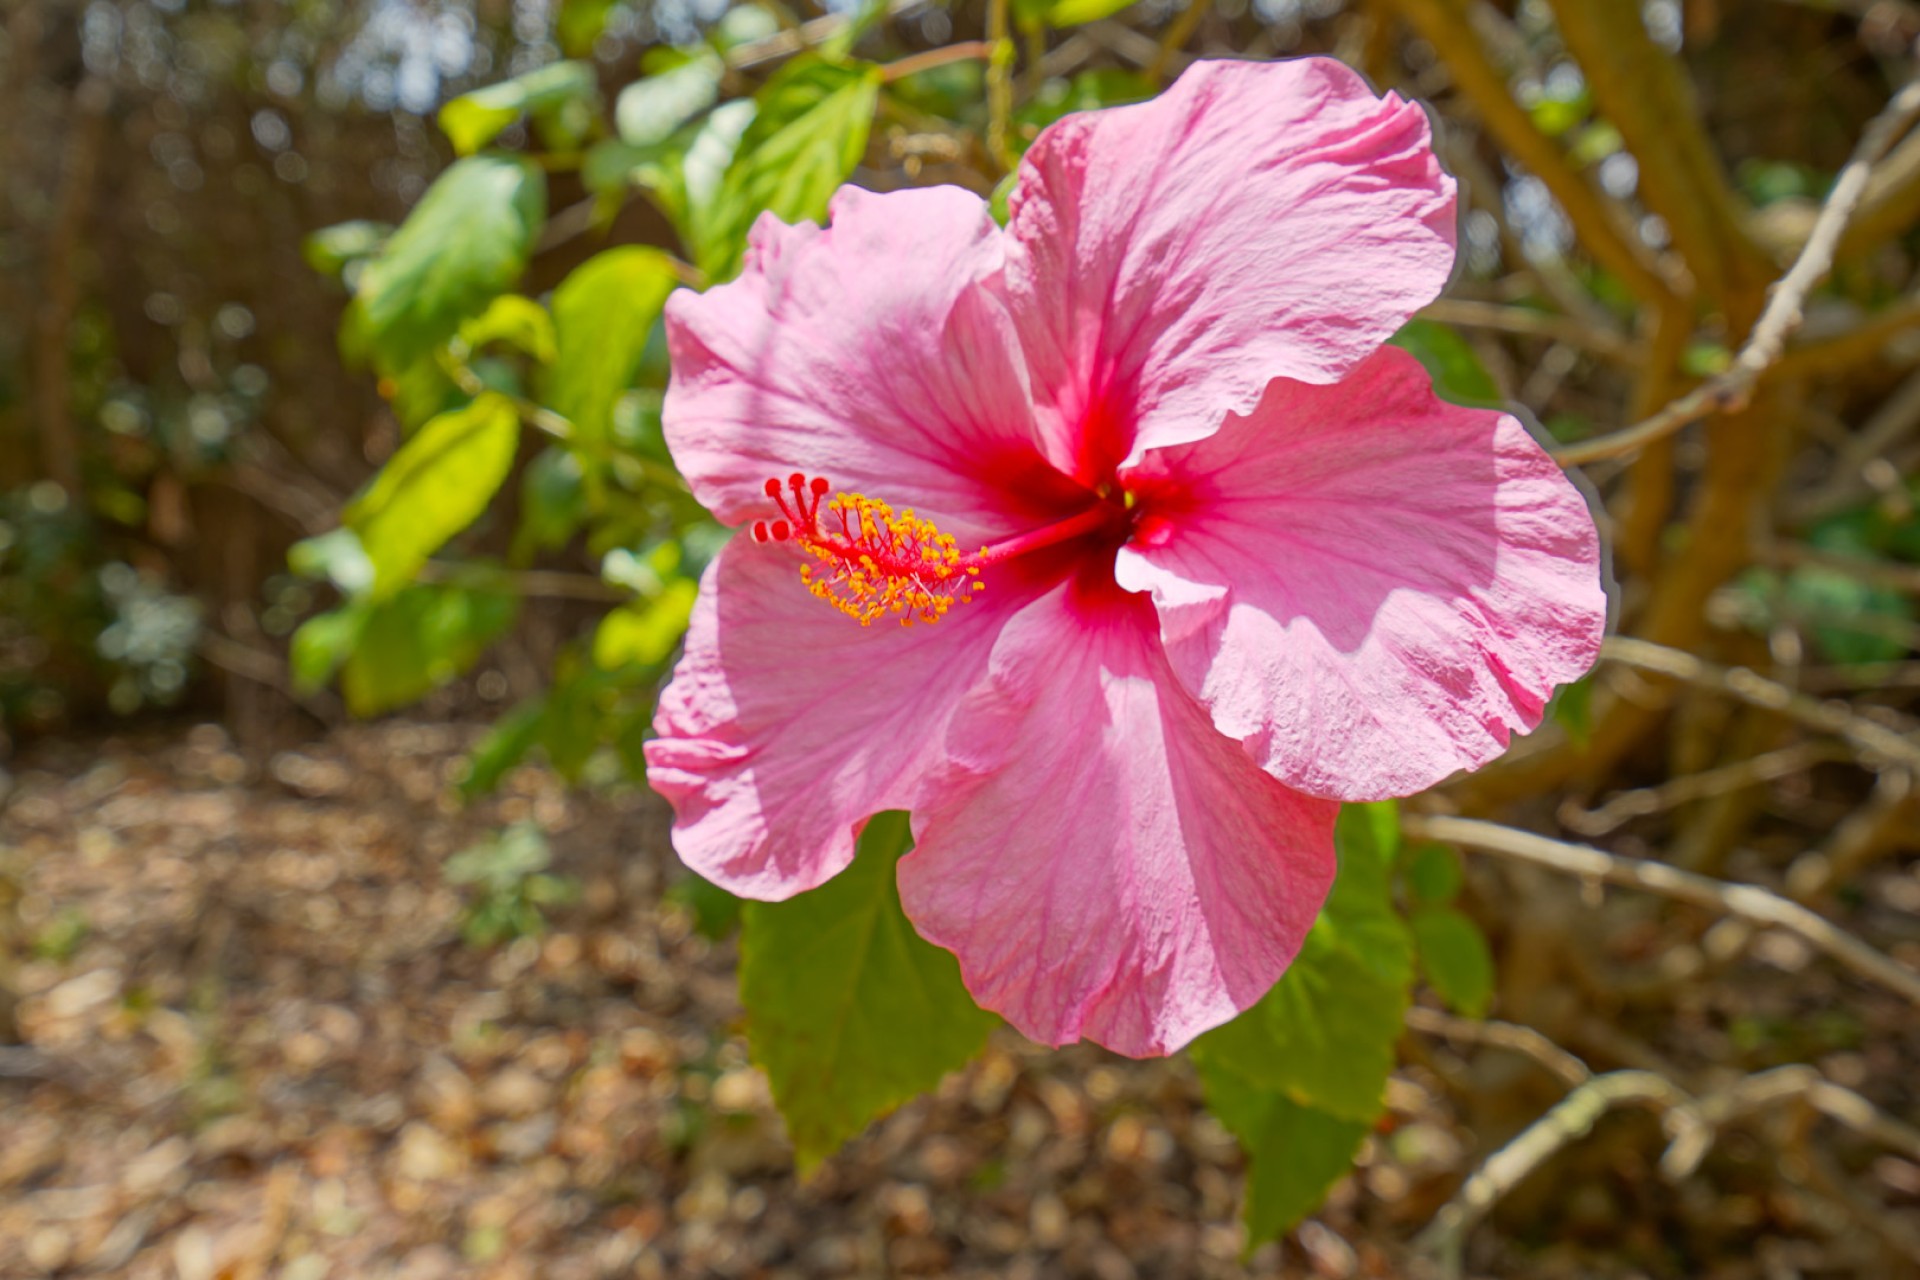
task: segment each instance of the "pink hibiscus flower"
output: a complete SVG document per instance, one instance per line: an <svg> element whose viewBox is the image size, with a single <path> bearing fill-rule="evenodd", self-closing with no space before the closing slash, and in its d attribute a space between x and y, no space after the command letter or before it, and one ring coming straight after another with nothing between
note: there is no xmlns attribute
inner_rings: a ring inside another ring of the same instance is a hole
<svg viewBox="0 0 1920 1280"><path fill-rule="evenodd" d="M1435 160L1423 111L1319 58L1277 63L1200 62L1153 103L1066 117L1028 152L1004 233L979 197L957 188L837 193L827 228L760 220L739 280L669 301L668 445L696 496L724 522L745 527L710 566L647 752L650 783L676 807L675 847L694 870L743 896L778 900L818 885L849 864L863 823L880 810L911 809L916 848L898 866L903 907L924 937L955 952L973 996L1039 1042L1090 1038L1128 1055L1167 1054L1263 996L1293 957L1331 885L1337 802L1407 794L1492 758L1595 658L1605 615L1596 531L1583 499L1512 416L1439 402L1416 361L1382 342L1443 287L1454 255L1454 186Z"/></svg>

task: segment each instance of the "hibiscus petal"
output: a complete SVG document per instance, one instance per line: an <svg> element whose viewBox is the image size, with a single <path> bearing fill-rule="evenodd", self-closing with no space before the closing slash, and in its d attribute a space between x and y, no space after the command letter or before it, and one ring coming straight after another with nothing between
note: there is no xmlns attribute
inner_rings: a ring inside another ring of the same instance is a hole
<svg viewBox="0 0 1920 1280"><path fill-rule="evenodd" d="M1068 116L1045 130L1025 157L1013 198L1005 286L1032 373L1039 423L1055 465L1091 484L1131 452L1204 438L1230 413L1249 411L1273 376L1323 383L1337 380L1440 291L1450 272L1455 240L1454 185L1432 154L1428 121L1421 108L1390 94L1377 98L1357 73L1330 58L1280 62L1198 61L1160 98L1143 104Z"/></svg>
<svg viewBox="0 0 1920 1280"><path fill-rule="evenodd" d="M663 410L666 442L697 499L727 524L772 514L763 483L795 471L826 477L835 486L934 514L947 532L969 538L1009 528L1007 491L1043 468L1033 442L1024 370L1003 304L977 284L1000 269L1003 239L979 196L951 186L878 195L847 186L832 199L829 227L784 224L767 214L755 226L741 277L702 293L679 291L665 310L673 373Z"/></svg>
<svg viewBox="0 0 1920 1280"><path fill-rule="evenodd" d="M1257 769L1237 744L1219 734L1168 671L1146 603L1106 587L1103 600L1090 600L1068 583L1031 605L1003 630L987 676L956 711L947 745L950 762L927 784L913 818L918 846L898 866L903 907L924 937L955 952L974 998L1039 1042L1059 1045L1084 1036L1134 1057L1169 1053L1260 999L1294 956L1332 884L1334 804L1288 790Z"/></svg>
<svg viewBox="0 0 1920 1280"><path fill-rule="evenodd" d="M673 846L689 867L739 896L776 901L821 884L850 863L858 832L872 813L910 806L916 781L934 757L955 703L984 672L997 630L1018 607L1018 597L969 601L935 625L860 624L809 595L798 577L799 558L789 546L764 546L739 536L724 548L704 577L681 660L656 712L654 739L645 744L648 782L676 809Z"/></svg>
<svg viewBox="0 0 1920 1280"><path fill-rule="evenodd" d="M1146 491L1180 495L1159 514L1151 497L1135 540L1120 552L1115 575L1130 590L1152 590L1172 667L1208 707L1220 732L1243 741L1263 767L1288 786L1347 801L1410 794L1501 753L1513 731L1535 727L1554 686L1581 676L1596 660L1607 609L1597 531L1584 498L1520 423L1510 415L1440 402L1415 358L1388 346L1334 387L1277 381L1251 415L1232 419L1208 441L1154 453L1130 479Z"/></svg>

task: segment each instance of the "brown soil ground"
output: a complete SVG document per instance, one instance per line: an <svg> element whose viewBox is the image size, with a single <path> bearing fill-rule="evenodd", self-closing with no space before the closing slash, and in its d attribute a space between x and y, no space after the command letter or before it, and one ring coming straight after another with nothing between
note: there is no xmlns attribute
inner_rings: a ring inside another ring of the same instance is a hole
<svg viewBox="0 0 1920 1280"><path fill-rule="evenodd" d="M1404 1274L1404 1244L1490 1149L1559 1096L1551 1077L1509 1054L1413 1043L1390 1091L1390 1117L1321 1214L1288 1241L1242 1257L1240 1155L1206 1112L1184 1062L1133 1063L1087 1047L1047 1053L1001 1031L983 1060L876 1126L803 1184L740 1032L731 944L709 944L665 891L678 876L658 802L643 794L581 797L535 767L517 771L497 798L462 809L449 786L472 730L394 722L250 762L215 728L42 749L14 764L0 834L0 1274L314 1280L390 1277L1041 1277L1388 1276ZM1474 1255L1506 1275L1861 1275L1837 1242L1871 1236L1769 1178L1770 1149L1731 1140L1704 1177L1674 1192L1652 1172L1663 1142L1653 1120L1630 1114L1514 1198ZM579 881L579 903L551 911L546 933L484 950L461 940L462 890L442 878L443 860L509 822L531 817L550 832L557 872ZM1920 1199L1920 1165L1866 1151L1875 1195L1908 1215Z"/></svg>

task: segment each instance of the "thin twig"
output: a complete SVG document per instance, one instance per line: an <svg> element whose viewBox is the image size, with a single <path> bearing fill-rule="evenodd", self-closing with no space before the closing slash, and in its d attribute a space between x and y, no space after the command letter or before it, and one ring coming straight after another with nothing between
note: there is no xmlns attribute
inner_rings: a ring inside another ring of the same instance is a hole
<svg viewBox="0 0 1920 1280"><path fill-rule="evenodd" d="M1556 815L1566 827L1587 838L1603 835L1634 819L1791 775L1819 763L1845 757L1845 748L1829 741L1802 742L1703 771L1680 776L1657 785L1620 792L1593 809L1583 809L1571 800Z"/></svg>
<svg viewBox="0 0 1920 1280"><path fill-rule="evenodd" d="M1920 973L1895 961L1809 909L1758 886L1721 881L1652 861L1625 857L1480 820L1453 817L1408 815L1402 818L1404 832L1417 839L1429 839L1504 856L1577 877L1636 888L1721 913L1789 931L1857 973L1920 1005Z"/></svg>
<svg viewBox="0 0 1920 1280"><path fill-rule="evenodd" d="M1592 1077L1592 1072L1579 1058L1531 1027L1503 1021L1465 1019L1420 1006L1412 1006L1407 1009L1406 1022L1411 1029L1454 1040L1502 1048L1526 1056L1571 1087L1578 1087Z"/></svg>
<svg viewBox="0 0 1920 1280"><path fill-rule="evenodd" d="M922 51L885 64L881 68L881 80L889 83L939 67L959 62L984 60L992 56L994 46L985 40L959 42Z"/></svg>
<svg viewBox="0 0 1920 1280"><path fill-rule="evenodd" d="M1416 1240L1415 1247L1436 1257L1446 1277L1459 1276L1466 1237L1503 1197L1552 1156L1572 1142L1584 1137L1606 1113L1621 1106L1642 1105L1668 1112L1691 1101L1686 1093L1662 1076L1646 1071L1624 1070L1596 1076L1580 1084L1539 1119L1475 1170Z"/></svg>
<svg viewBox="0 0 1920 1280"><path fill-rule="evenodd" d="M1779 359L1787 339L1802 320L1805 295L1830 271L1836 246L1867 187L1874 166L1920 113L1920 78L1904 86L1866 127L1854 153L1837 177L1805 246L1790 269L1774 286L1766 307L1730 367L1643 421L1623 430L1554 450L1555 457L1567 466L1630 454L1709 415L1744 408L1761 376Z"/></svg>
<svg viewBox="0 0 1920 1280"><path fill-rule="evenodd" d="M1602 644L1602 658L1722 692L1749 704L1777 712L1810 727L1842 738L1868 756L1920 770L1920 744L1913 737L1859 714L1844 702L1819 700L1800 693L1745 668L1722 668L1682 651L1631 637L1610 637Z"/></svg>
<svg viewBox="0 0 1920 1280"><path fill-rule="evenodd" d="M1443 298L1427 305L1420 314L1424 318L1468 328L1482 328L1565 343L1618 363L1631 363L1640 359L1641 354L1635 343L1620 334L1573 318L1534 309L1472 300Z"/></svg>

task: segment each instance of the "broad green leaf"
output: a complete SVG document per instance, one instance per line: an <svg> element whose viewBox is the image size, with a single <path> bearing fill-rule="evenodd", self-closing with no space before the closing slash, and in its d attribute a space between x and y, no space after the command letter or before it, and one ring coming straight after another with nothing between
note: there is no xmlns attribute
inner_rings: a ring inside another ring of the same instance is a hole
<svg viewBox="0 0 1920 1280"><path fill-rule="evenodd" d="M757 109L726 172L707 221L711 223L695 249L699 266L714 280L726 279L737 271L748 230L762 212L770 212L785 221L824 220L830 195L848 179L864 154L881 81L880 68L864 63L836 64L805 56L788 63L769 80L756 97Z"/></svg>
<svg viewBox="0 0 1920 1280"><path fill-rule="evenodd" d="M524 115L552 113L569 103L590 101L597 89L592 66L585 62L565 61L548 65L507 80L452 99L439 110L439 124L460 156L476 153Z"/></svg>
<svg viewBox="0 0 1920 1280"><path fill-rule="evenodd" d="M367 610L363 605L351 604L344 607L319 614L305 621L292 635L289 646L289 664L295 688L302 693L313 693L325 687L344 663L358 643L367 619Z"/></svg>
<svg viewBox="0 0 1920 1280"><path fill-rule="evenodd" d="M725 64L717 55L702 49L676 66L645 76L624 87L615 104L615 123L621 141L632 147L646 147L666 141L689 121L717 102Z"/></svg>
<svg viewBox="0 0 1920 1280"><path fill-rule="evenodd" d="M377 366L387 373L407 367L455 334L461 320L480 312L492 298L507 290L520 276L546 213L543 175L527 160L499 155L476 155L457 161L440 175L380 252L359 274L353 315L345 325L365 343Z"/></svg>
<svg viewBox="0 0 1920 1280"><path fill-rule="evenodd" d="M1408 322L1388 340L1418 358L1433 380L1435 390L1443 399L1465 406L1499 408L1504 404L1497 385L1469 343L1450 327L1436 321L1416 318Z"/></svg>
<svg viewBox="0 0 1920 1280"><path fill-rule="evenodd" d="M1398 841L1386 842L1381 815L1391 810L1380 805L1349 805L1343 809L1338 828L1339 872L1332 892L1296 959L1270 993L1236 1019L1195 1041L1193 1056L1294 1101L1355 1122L1371 1123L1379 1112L1413 977L1413 953L1407 929L1391 902L1389 869Z"/></svg>
<svg viewBox="0 0 1920 1280"><path fill-rule="evenodd" d="M474 585L415 585L382 602L372 605L341 674L341 687L350 711L357 716L372 716L406 705L466 671L514 620L519 599L510 592L480 582Z"/></svg>
<svg viewBox="0 0 1920 1280"><path fill-rule="evenodd" d="M1190 1052L1207 1088L1209 1104L1245 1147L1250 1163L1245 1216L1253 1241L1284 1231L1313 1207L1350 1162L1354 1150L1380 1114L1413 977L1413 952L1408 930L1391 903L1390 869L1399 847L1396 807L1390 803L1344 806L1335 835L1340 865L1334 888L1295 961L1268 995L1233 1021L1197 1039Z"/></svg>
<svg viewBox="0 0 1920 1280"><path fill-rule="evenodd" d="M634 382L650 334L677 279L673 260L658 249L628 246L604 251L573 270L555 291L552 304L557 338L556 356L543 385L546 403L570 421L584 447L591 449L609 440L615 402Z"/></svg>
<svg viewBox="0 0 1920 1280"><path fill-rule="evenodd" d="M394 229L388 224L365 220L354 220L333 225L311 233L302 243L303 257L316 272L338 278L345 274L349 265L362 261L378 252Z"/></svg>
<svg viewBox="0 0 1920 1280"><path fill-rule="evenodd" d="M386 598L413 580L431 554L480 516L510 472L519 439L518 414L511 401L488 392L465 407L434 418L404 444L344 514L345 525L355 533L374 567L374 579L369 589L374 598Z"/></svg>
<svg viewBox="0 0 1920 1280"><path fill-rule="evenodd" d="M1452 901L1461 889L1464 877L1458 853L1446 845L1435 843L1426 843L1407 851L1402 859L1402 876L1414 899L1421 903L1444 904Z"/></svg>
<svg viewBox="0 0 1920 1280"><path fill-rule="evenodd" d="M1422 969L1434 989L1450 1008L1471 1018L1483 1017L1492 996L1494 980L1493 960L1485 936L1469 917L1449 906L1424 906L1414 911L1410 922Z"/></svg>
<svg viewBox="0 0 1920 1280"><path fill-rule="evenodd" d="M458 331L461 341L472 351L493 343L507 345L543 364L550 364L555 358L556 338L554 321L545 309L531 299L516 294L505 294L493 299L479 316L462 322Z"/></svg>
<svg viewBox="0 0 1920 1280"><path fill-rule="evenodd" d="M1372 1125L1301 1105L1209 1059L1196 1058L1209 1107L1239 1142L1247 1158L1246 1186L1242 1213L1250 1245L1285 1234L1315 1209L1335 1182L1347 1172Z"/></svg>
<svg viewBox="0 0 1920 1280"><path fill-rule="evenodd" d="M979 1052L996 1020L975 1005L963 986L954 957L920 938L901 911L894 868L910 841L906 817L896 811L870 820L853 865L826 884L782 903L747 903L741 944L740 987L754 1059L764 1068L805 1172L881 1114L932 1087Z"/></svg>
<svg viewBox="0 0 1920 1280"><path fill-rule="evenodd" d="M602 618L593 641L593 661L602 669L613 670L628 666L654 667L671 654L684 635L698 589L695 580L680 577L666 584L657 597L617 607Z"/></svg>

